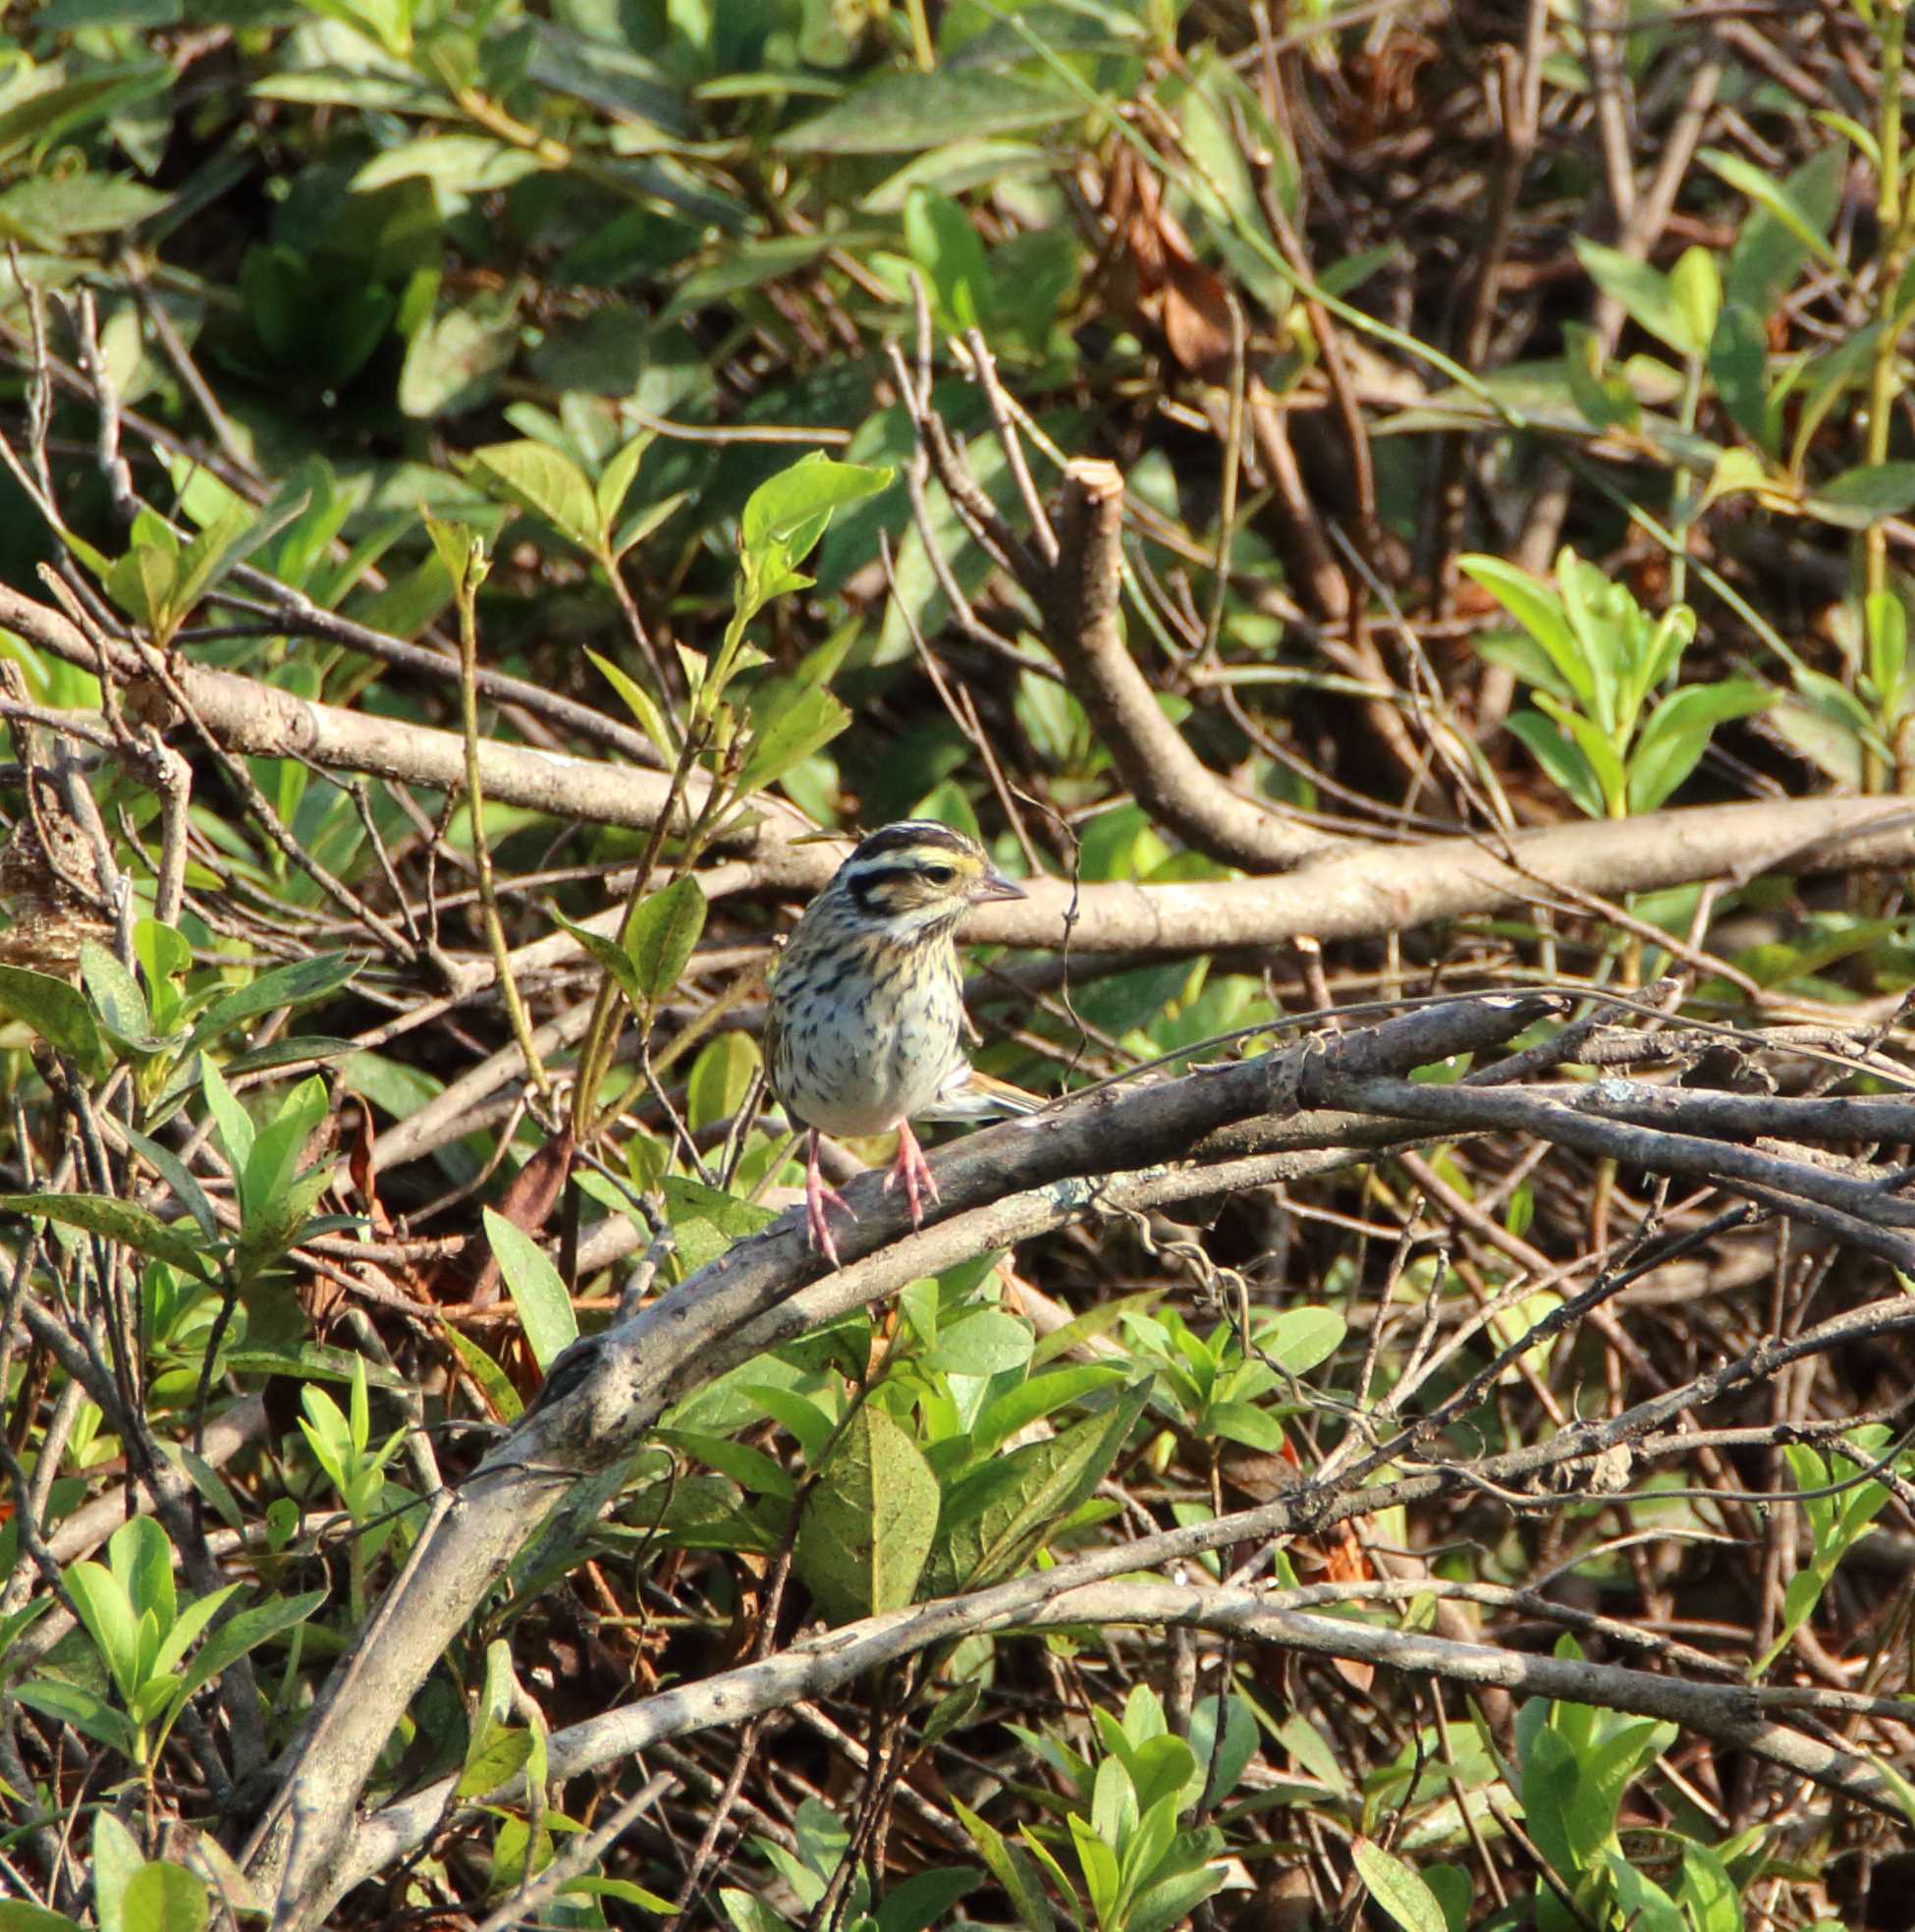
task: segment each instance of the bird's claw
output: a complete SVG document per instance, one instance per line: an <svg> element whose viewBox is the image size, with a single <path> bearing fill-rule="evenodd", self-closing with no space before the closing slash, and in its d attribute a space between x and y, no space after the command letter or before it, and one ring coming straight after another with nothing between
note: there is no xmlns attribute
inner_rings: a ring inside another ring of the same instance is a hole
<svg viewBox="0 0 1915 1932"><path fill-rule="evenodd" d="M922 1228L921 1190L927 1192L934 1203L941 1199L934 1175L908 1123L900 1123L898 1154L883 1183L883 1190L889 1194L902 1178L913 1227Z"/></svg>
<svg viewBox="0 0 1915 1932"><path fill-rule="evenodd" d="M813 1132L807 1160L805 1196L807 1239L813 1249L824 1254L834 1268L843 1265L830 1230L828 1209L835 1206L854 1223L857 1219L855 1211L842 1193L825 1181L818 1162L817 1134Z"/></svg>
<svg viewBox="0 0 1915 1932"><path fill-rule="evenodd" d="M806 1206L807 1232L811 1245L826 1256L835 1268L842 1265L829 1225L828 1208L836 1207L854 1223L858 1218L854 1210L838 1189L822 1184L814 1190L807 1187Z"/></svg>

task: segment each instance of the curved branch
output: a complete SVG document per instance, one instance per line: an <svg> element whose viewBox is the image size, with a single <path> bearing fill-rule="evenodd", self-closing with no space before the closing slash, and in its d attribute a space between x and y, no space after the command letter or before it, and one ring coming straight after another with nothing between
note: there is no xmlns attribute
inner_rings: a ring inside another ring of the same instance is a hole
<svg viewBox="0 0 1915 1932"><path fill-rule="evenodd" d="M1171 720L1129 654L1121 619L1122 478L1115 464L1082 458L1067 465L1063 485L1058 563L1050 570L1046 602L1048 640L1128 790L1153 818L1210 856L1254 872L1286 871L1331 842L1241 796L1205 766Z"/></svg>
<svg viewBox="0 0 1915 1932"><path fill-rule="evenodd" d="M278 1927L315 1924L346 1856L355 1807L378 1753L412 1693L541 1518L556 1485L613 1466L637 1448L662 1408L739 1357L768 1346L760 1323L824 1271L795 1212L731 1249L633 1318L564 1352L520 1424L456 1494L447 1495L356 1648L334 1673L318 1710L282 1763L280 1794L256 1831L246 1858L261 1874L278 1867ZM1056 1111L976 1135L939 1164L941 1202L926 1230L1010 1192L1180 1158L1211 1129L1292 1102L1298 1070L1401 1071L1503 1042L1563 1005L1544 994L1464 998L1343 1034L1315 1052L1271 1053L1139 1090L1099 1092ZM871 1256L872 1267L853 1292L867 1301L924 1273L902 1203L879 1196L840 1242L849 1266Z"/></svg>
<svg viewBox="0 0 1915 1932"><path fill-rule="evenodd" d="M863 1674L960 1637L1008 1628L1052 1628L1075 1625L1189 1628L1327 1658L1351 1660L1529 1697L1560 1699L1663 1720L1753 1755L1896 1818L1903 1816L1893 1783L1872 1759L1765 1717L1759 1695L1741 1684L1706 1684L1630 1668L1584 1662L1355 1622L1288 1607L1285 1598L1313 1593L1122 1580L1061 1588L1053 1577L1038 1574L966 1597L942 1600L860 1621L782 1653L574 1725L550 1739L549 1776L555 1780L581 1775L670 1740L831 1694ZM338 1881L339 1893L373 1877L447 1822L455 1781L449 1777L384 1807L361 1825ZM518 1784L491 1794L489 1803L511 1803Z"/></svg>
<svg viewBox="0 0 1915 1932"><path fill-rule="evenodd" d="M1375 937L1442 920L1527 906L1554 893L1607 897L1776 870L1804 872L1915 867L1915 811L1906 800L1831 798L1680 808L1627 821L1577 822L1514 835L1499 848L1462 836L1412 846L1339 845L1280 878L1154 885L1095 883L1077 891L1074 951L1176 955L1279 945L1305 935L1325 940ZM463 787L464 753L458 734L311 701L237 675L181 664L174 670L201 720L230 749L259 756L300 756L332 770L362 772L453 793ZM492 800L562 817L648 830L667 807L672 788L666 775L487 740L480 745L481 781ZM822 886L845 856L848 842L795 843L813 832L791 805L763 794L753 802L761 821L726 845L732 888L809 894ZM981 909L964 927L967 940L1022 948L1060 945L1074 892L1063 879L1031 880L1023 901ZM63 614L0 584L0 624L89 672L100 668L93 646ZM112 669L138 690L145 667L133 647L120 646ZM693 811L703 797L703 777L694 775L686 799Z"/></svg>
<svg viewBox="0 0 1915 1932"><path fill-rule="evenodd" d="M443 1498L405 1573L382 1606L374 1625L395 1637L380 1658L358 1653L336 1676L318 1719L281 1767L302 1830L255 1844L247 1855L281 1867L277 1932L314 1926L356 1876L374 1842L352 1820L355 1796L398 1710L464 1619L442 1594L456 1589L468 1609L501 1573L538 1518L542 1497L582 1469L601 1467L634 1443L664 1399L656 1357L673 1352L681 1368L705 1343L685 1294L696 1283L719 1299L732 1256L791 1239L771 1234L740 1245L636 1319L569 1352L574 1374L556 1373L519 1430L455 1497ZM795 1655L806 1669L827 1670L850 1648L852 1676L885 1659L854 1652L910 1623L910 1649L976 1629L1035 1622L1065 1593L1232 1544L1321 1531L1338 1521L1472 1488L1537 1496L1545 1472L1592 1468L1607 1450L1629 1447L1645 1455L1684 1443L1682 1431L1657 1439L1686 1412L1766 1378L1803 1357L1915 1327L1915 1301L1899 1296L1834 1316L1785 1343L1767 1342L1615 1416L1580 1422L1551 1438L1468 1464L1433 1463L1372 1491L1353 1488L1362 1473L1303 1482L1255 1508L1084 1553L971 1596L947 1599L836 1632ZM1849 1757L1777 1756L1785 1734L1761 1722L1754 1694L1737 1685L1741 1706L1712 1706L1679 1720L1705 1730L1704 1716L1741 1724L1731 1740L1876 1804L1884 1788L1866 1761ZM732 1702L737 1675L647 1701L647 1718L696 1707L699 1729L750 1715L751 1705ZM894 1287L922 1272L906 1261ZM1589 1683L1579 1688L1547 1693L1586 1698ZM348 1723L327 1722L350 1700ZM392 1669L402 1654L412 1658L408 1672Z"/></svg>

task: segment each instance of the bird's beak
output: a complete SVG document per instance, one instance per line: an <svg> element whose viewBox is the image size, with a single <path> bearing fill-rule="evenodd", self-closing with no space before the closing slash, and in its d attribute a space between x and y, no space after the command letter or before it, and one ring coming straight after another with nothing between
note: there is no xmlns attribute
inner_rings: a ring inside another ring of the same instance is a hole
<svg viewBox="0 0 1915 1932"><path fill-rule="evenodd" d="M1027 896L1022 888L994 869L990 869L967 890L966 897L971 904L1022 899Z"/></svg>

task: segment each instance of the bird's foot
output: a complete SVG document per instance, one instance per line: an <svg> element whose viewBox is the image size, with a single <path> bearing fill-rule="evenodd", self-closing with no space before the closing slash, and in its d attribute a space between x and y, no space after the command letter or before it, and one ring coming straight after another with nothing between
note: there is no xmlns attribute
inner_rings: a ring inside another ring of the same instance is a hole
<svg viewBox="0 0 1915 1932"><path fill-rule="evenodd" d="M853 1222L858 1220L854 1210L841 1192L825 1181L818 1162L817 1135L813 1133L807 1162L805 1198L807 1235L811 1247L825 1255L834 1268L842 1266L830 1227L828 1210L834 1206Z"/></svg>
<svg viewBox="0 0 1915 1932"><path fill-rule="evenodd" d="M883 1184L883 1190L888 1193L902 1180L914 1229L922 1226L921 1195L926 1192L934 1203L941 1199L934 1176L908 1122L902 1122L898 1128L899 1145L895 1161Z"/></svg>

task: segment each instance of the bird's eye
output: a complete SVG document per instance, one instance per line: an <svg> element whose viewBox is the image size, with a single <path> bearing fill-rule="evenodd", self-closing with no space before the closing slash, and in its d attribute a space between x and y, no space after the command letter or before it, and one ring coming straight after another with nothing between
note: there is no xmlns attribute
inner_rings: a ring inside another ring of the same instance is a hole
<svg viewBox="0 0 1915 1932"><path fill-rule="evenodd" d="M922 876L932 885L942 887L951 884L957 875L954 867L944 864L936 864L923 868Z"/></svg>

